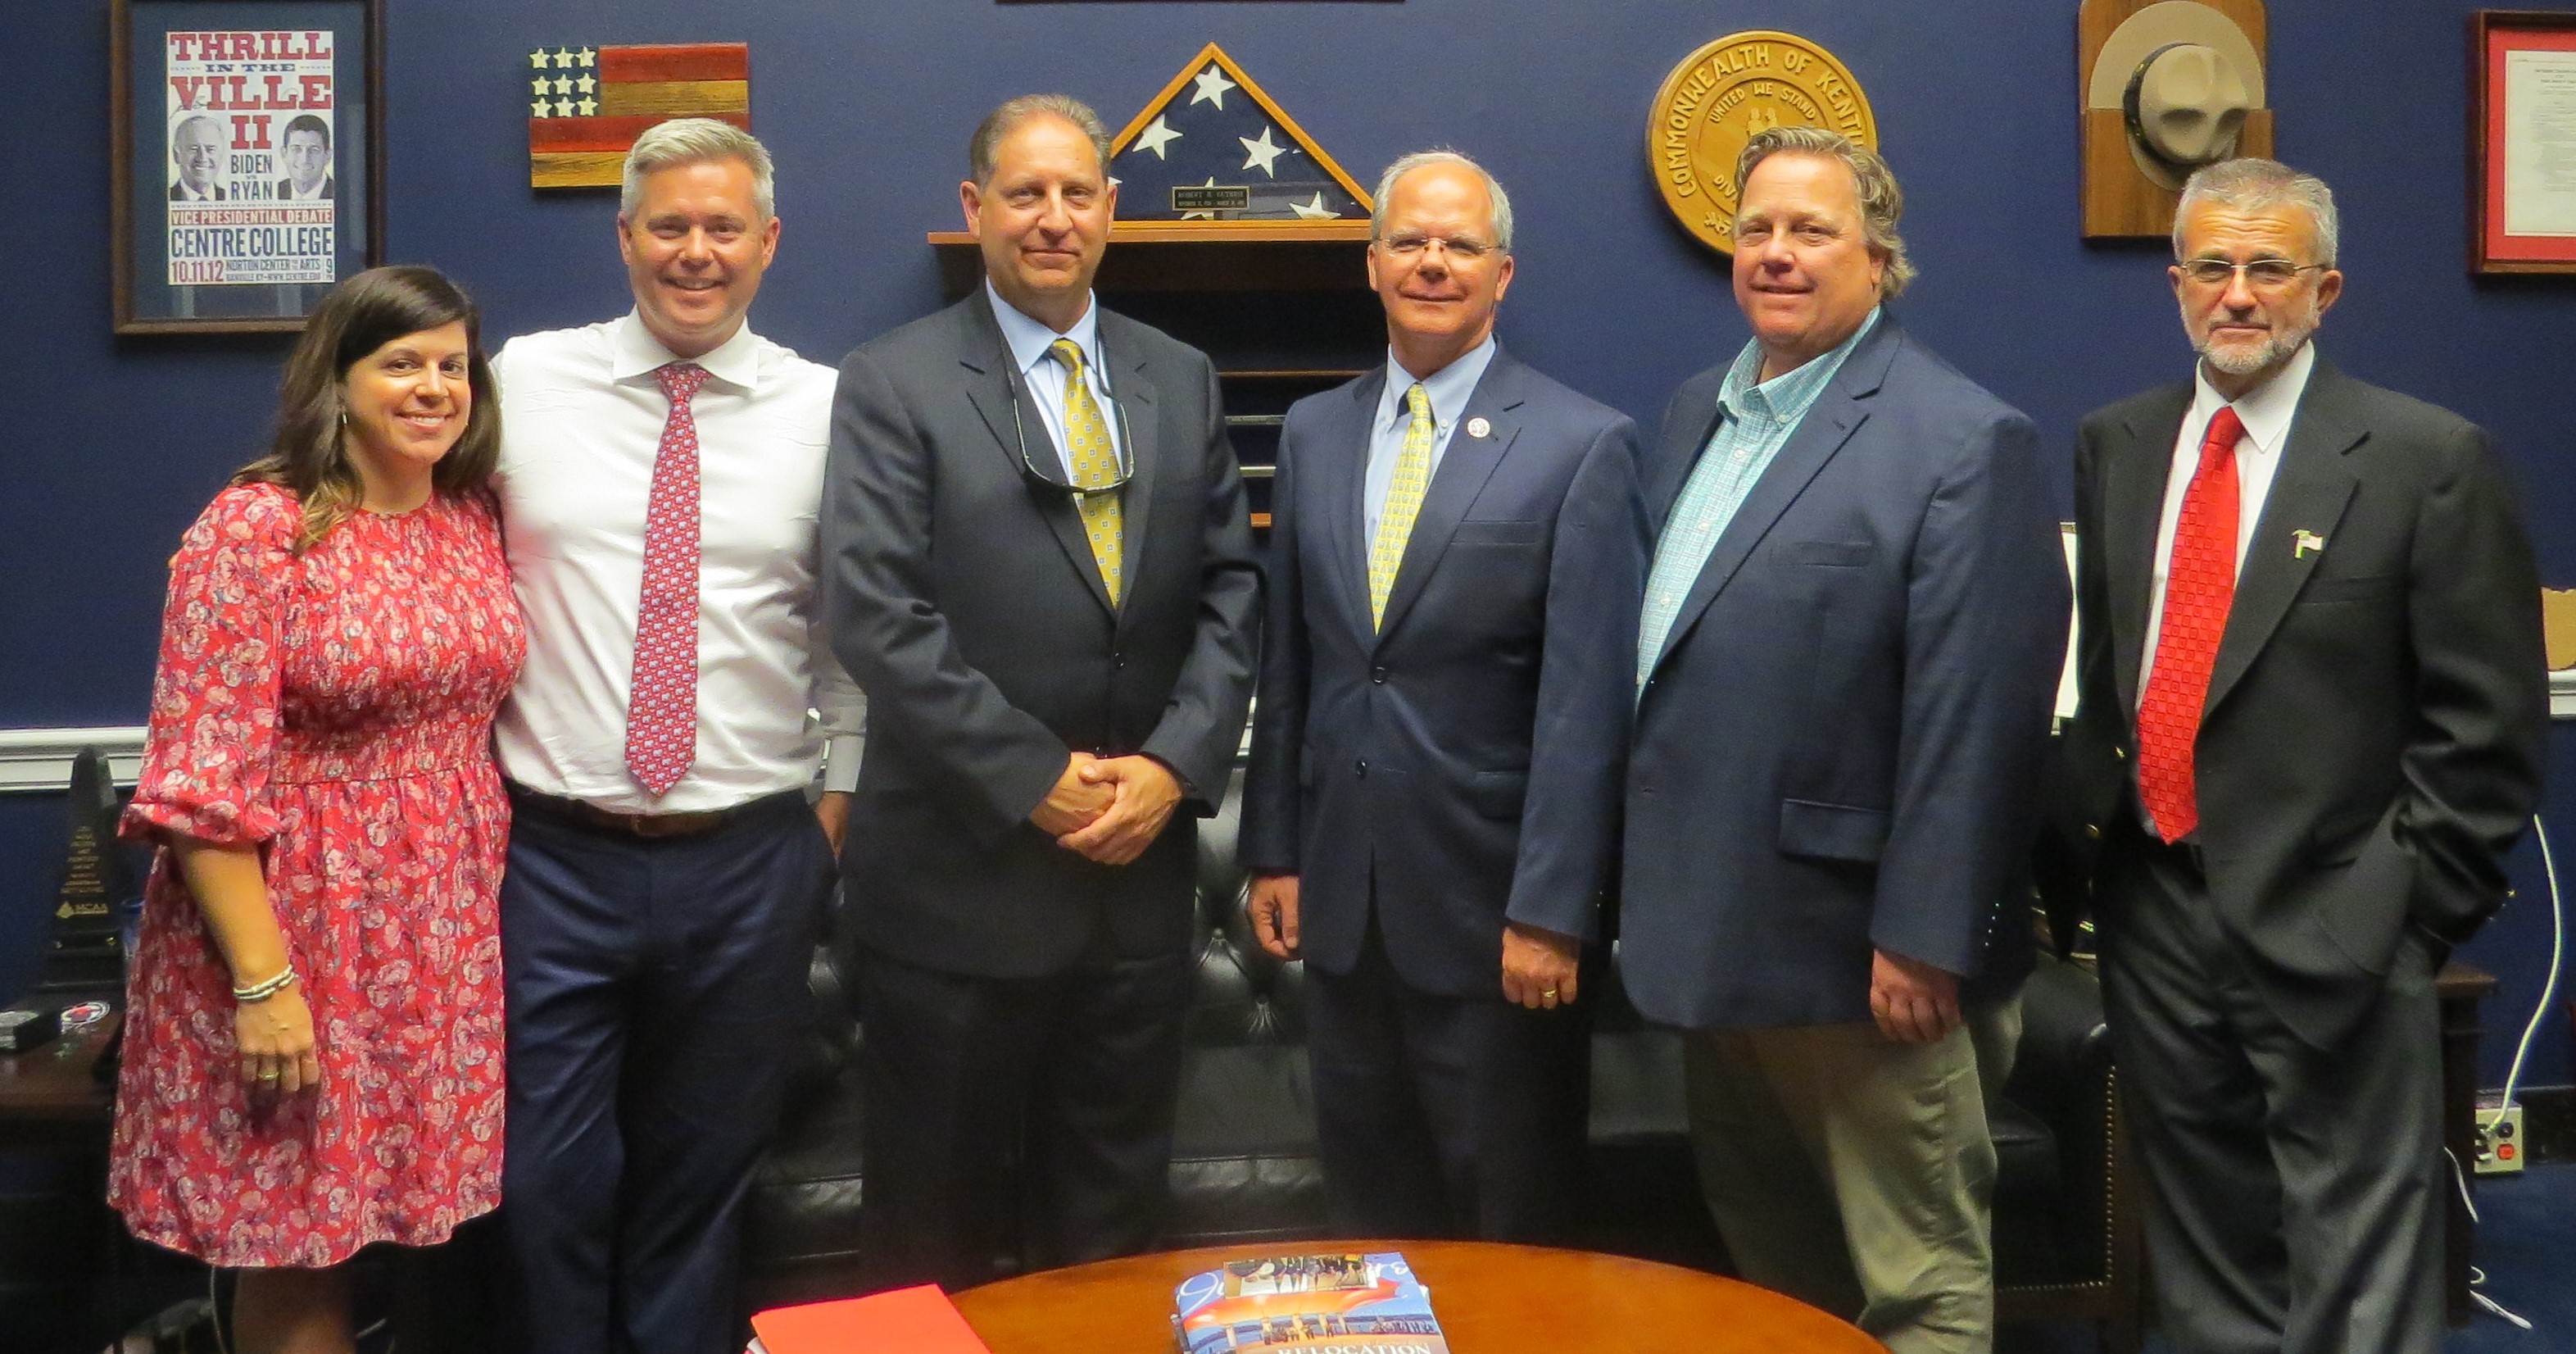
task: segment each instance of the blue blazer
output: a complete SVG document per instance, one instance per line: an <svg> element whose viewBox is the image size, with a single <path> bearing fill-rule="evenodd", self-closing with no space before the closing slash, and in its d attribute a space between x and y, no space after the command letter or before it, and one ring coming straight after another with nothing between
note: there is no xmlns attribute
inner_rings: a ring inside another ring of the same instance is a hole
<svg viewBox="0 0 2576 1354"><path fill-rule="evenodd" d="M2071 605L2059 527L2032 422L1929 353L1885 314L1824 390L1717 541L1639 698L1627 777L1620 964L1631 999L1651 1019L1691 1028L1790 1026L1867 1020L1872 951L1880 947L1964 976L2028 965L2027 858L2036 833L2034 779L2043 755ZM1687 380L1672 399L1644 481L1648 510L1658 532L1715 425L1724 365Z"/></svg>
<svg viewBox="0 0 2576 1354"><path fill-rule="evenodd" d="M1388 959L1411 987L1448 996L1499 996L1504 919L1591 938L1613 856L1644 544L1633 422L1497 352L1467 404L1428 489L1387 606L1383 629L1371 628L1362 507L1369 432L1385 383L1384 368L1297 403L1286 416L1274 489L1265 646L1240 847L1246 867L1301 875L1301 944L1309 963L1343 974L1357 962L1374 886Z"/></svg>

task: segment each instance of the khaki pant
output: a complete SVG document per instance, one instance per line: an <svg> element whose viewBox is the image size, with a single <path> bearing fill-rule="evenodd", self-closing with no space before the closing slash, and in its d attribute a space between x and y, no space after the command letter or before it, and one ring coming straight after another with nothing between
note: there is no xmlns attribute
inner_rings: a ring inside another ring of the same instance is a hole
<svg viewBox="0 0 2576 1354"><path fill-rule="evenodd" d="M1991 1204L1996 1160L1985 1109L1986 1087L2000 1087L2019 1033L2018 1000L1970 1010L1967 1024L1931 1046L1892 1042L1869 1023L1691 1033L1684 1042L1691 1135L1704 1197L1743 1277L1846 1318L1899 1354L1984 1354L1992 1348Z"/></svg>

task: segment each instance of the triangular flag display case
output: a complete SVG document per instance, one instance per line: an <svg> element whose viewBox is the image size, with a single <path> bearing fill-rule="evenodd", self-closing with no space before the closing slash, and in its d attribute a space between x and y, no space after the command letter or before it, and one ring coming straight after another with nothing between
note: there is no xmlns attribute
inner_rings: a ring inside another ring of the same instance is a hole
<svg viewBox="0 0 2576 1354"><path fill-rule="evenodd" d="M1218 367L1232 439L1252 495L1255 527L1266 527L1281 417L1296 398L1339 384L1384 359L1383 318L1366 282L1365 257L1372 197L1217 44L1208 43L1113 138L1110 171L1119 188L1118 214L1095 288L1106 305L1207 351ZM960 298L981 284L978 244L964 231L933 231L927 240L936 250L946 296Z"/></svg>

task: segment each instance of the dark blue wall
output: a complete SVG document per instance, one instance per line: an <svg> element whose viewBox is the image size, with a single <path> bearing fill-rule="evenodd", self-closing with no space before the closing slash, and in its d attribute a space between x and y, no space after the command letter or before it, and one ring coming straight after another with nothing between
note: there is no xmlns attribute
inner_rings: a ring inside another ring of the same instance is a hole
<svg viewBox="0 0 2576 1354"><path fill-rule="evenodd" d="M2088 248L2078 240L2075 3L2022 0L1614 0L1407 0L1394 4L906 4L787 0L720 8L681 0L389 0L389 257L446 267L479 295L496 335L596 319L625 306L607 194L532 194L525 181L522 81L530 45L741 39L753 47L755 125L778 155L785 240L755 318L763 331L823 360L937 302L925 229L954 227L966 132L985 108L1011 94L1062 87L1121 124L1206 40L1217 39L1357 178L1403 151L1443 142L1480 156L1517 192L1520 268L1503 331L1524 358L1648 421L1674 382L1742 343L1720 260L1666 219L1642 159L1647 101L1667 70L1697 44L1736 28L1787 28L1829 47L1861 80L1911 198L1906 230L1924 275L1901 309L1910 326L2065 442L2083 411L2188 368L2156 250ZM20 107L54 110L44 134L10 138L6 182L50 186L22 209L8 308L29 338L5 435L13 483L0 502L0 725L139 723L146 698L162 562L189 517L262 438L283 343L272 339L114 341L108 334L105 0L19 6ZM2282 157L2323 174L2343 197L2348 293L2322 333L2323 351L2357 374L2459 409L2487 425L2517 472L2549 582L2576 584L2576 459L2560 432L2575 411L2576 284L2475 284L2464 274L2464 20L2473 0L2276 0L2270 82ZM2535 867L2523 862L2524 895L2470 953L2508 980L2490 1024L2519 1030L2547 966L2548 918ZM25 920L40 906L53 805L0 801L0 911ZM2530 1079L2569 1080L2565 1029L2554 1023ZM0 920L0 961L25 954L27 928ZM2576 785L2576 743L2560 737L2553 770ZM2501 1081L2508 1037L2490 1037L2486 1081Z"/></svg>

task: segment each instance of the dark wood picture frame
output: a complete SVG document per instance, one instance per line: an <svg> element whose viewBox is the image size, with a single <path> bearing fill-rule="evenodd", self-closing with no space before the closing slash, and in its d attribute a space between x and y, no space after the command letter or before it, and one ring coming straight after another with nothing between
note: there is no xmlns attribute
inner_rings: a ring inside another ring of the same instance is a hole
<svg viewBox="0 0 2576 1354"><path fill-rule="evenodd" d="M297 332L335 280L382 262L384 245L384 0L110 0L111 234L114 333L120 334ZM163 32L323 30L332 34L332 123L329 176L334 236L332 281L191 284L170 282L168 202L178 190L164 187L171 167L166 147L169 117L161 91ZM136 161L137 146L157 148L144 164Z"/></svg>
<svg viewBox="0 0 2576 1354"><path fill-rule="evenodd" d="M2478 11L2469 16L2468 70L2469 82L2468 166L2468 266L2472 274L2576 274L2576 235L2506 235L2505 230L2505 93L2503 75L2506 54L2519 50L2576 51L2576 12Z"/></svg>

